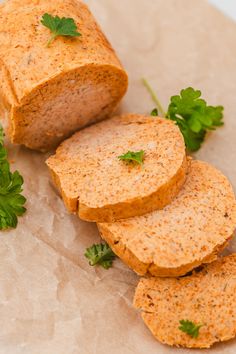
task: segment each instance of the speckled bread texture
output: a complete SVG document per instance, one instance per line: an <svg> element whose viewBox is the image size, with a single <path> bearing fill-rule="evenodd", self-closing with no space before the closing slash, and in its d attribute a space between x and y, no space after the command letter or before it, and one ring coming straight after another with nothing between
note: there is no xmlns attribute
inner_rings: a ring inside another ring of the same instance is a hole
<svg viewBox="0 0 236 354"><path fill-rule="evenodd" d="M47 164L50 169L54 181L60 190L65 203L70 212L78 212L82 219L90 221L107 221L111 222L120 219L127 218L134 215L141 215L153 210L162 208L171 202L181 188L186 178L187 165L183 138L178 128L172 121L161 118L132 114L125 114L96 124L77 133L58 147L56 154L47 160ZM136 151L145 150L144 162L142 166L131 162L121 161L117 158L129 150Z"/></svg>
<svg viewBox="0 0 236 354"><path fill-rule="evenodd" d="M212 262L217 258L217 254L227 245L227 241L232 237L236 224L236 206L235 197L231 185L225 176L209 164L198 161L192 161L189 170L186 182L178 195L170 205L166 206L163 210L155 211L140 217L136 217L114 223L99 223L98 225L102 238L106 240L117 255L138 274L143 275L147 273L157 276L177 276L185 274L201 264Z"/></svg>
<svg viewBox="0 0 236 354"><path fill-rule="evenodd" d="M77 0L9 0L0 6L0 98L8 114L10 136L13 143L22 144L30 148L44 151L52 148L75 131L89 124L103 119L109 116L114 110L127 89L127 75L123 69L114 51L94 19L87 6ZM59 37L47 49L46 44L51 35L50 31L40 23L42 16L45 12L62 17L72 17L75 21L82 36L77 38Z"/></svg>
<svg viewBox="0 0 236 354"><path fill-rule="evenodd" d="M153 334L160 342L173 346L179 346L191 348L207 348L217 342L228 340L236 336L236 253L217 260L211 264L204 267L200 272L181 278L161 278L153 277L141 279L136 289L134 300L134 306L141 310L143 320ZM179 321L183 319L192 321L196 324L205 324L200 330L198 338L193 338L187 334L179 330Z"/></svg>

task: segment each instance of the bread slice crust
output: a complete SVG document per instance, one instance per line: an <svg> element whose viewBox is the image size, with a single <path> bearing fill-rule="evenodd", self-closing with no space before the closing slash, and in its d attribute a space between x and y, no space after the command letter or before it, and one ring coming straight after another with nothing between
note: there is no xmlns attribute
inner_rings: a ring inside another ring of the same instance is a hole
<svg viewBox="0 0 236 354"><path fill-rule="evenodd" d="M88 221L111 222L137 215L141 215L157 209L161 209L172 201L179 192L185 182L188 165L183 138L178 128L172 121L161 118L134 114L125 114L97 124L83 130L64 142L57 150L56 154L47 160L47 164L51 172L52 178L60 191L69 212L78 212L80 218ZM128 151L138 151L145 150L144 161L142 166L132 162L120 161L118 157Z"/></svg>
<svg viewBox="0 0 236 354"><path fill-rule="evenodd" d="M162 210L153 212L140 217L136 217L114 223L97 223L102 238L106 240L116 254L130 267L137 273L141 275L149 274L161 277L173 277L183 275L202 264L212 262L217 258L217 254L224 248L232 237L236 224L236 202L232 187L226 177L220 172L205 162L192 160L186 182L178 196L171 203Z"/></svg>
<svg viewBox="0 0 236 354"><path fill-rule="evenodd" d="M180 278L158 278L153 277L141 279L136 289L134 299L134 306L141 311L142 318L155 337L161 342L172 346L192 348L208 348L217 342L226 341L236 336L236 299L235 295L236 289L236 253L222 258L204 267L199 272L195 272L191 275ZM190 320L196 324L203 324L200 330L198 338L193 338L187 334L179 330L180 325L179 320Z"/></svg>

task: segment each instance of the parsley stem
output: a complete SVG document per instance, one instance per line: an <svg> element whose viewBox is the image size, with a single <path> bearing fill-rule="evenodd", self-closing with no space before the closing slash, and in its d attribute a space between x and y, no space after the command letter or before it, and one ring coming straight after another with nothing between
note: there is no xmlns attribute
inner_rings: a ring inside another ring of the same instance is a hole
<svg viewBox="0 0 236 354"><path fill-rule="evenodd" d="M54 41L57 36L56 32L55 34L54 32L48 41L46 45L48 48L50 46L53 41Z"/></svg>
<svg viewBox="0 0 236 354"><path fill-rule="evenodd" d="M152 99L157 106L158 110L159 111L160 111L162 116L165 117L166 117L167 114L166 114L165 110L164 110L162 105L159 100L152 88L148 82L145 78L142 78L142 82L144 86L145 86L149 93Z"/></svg>

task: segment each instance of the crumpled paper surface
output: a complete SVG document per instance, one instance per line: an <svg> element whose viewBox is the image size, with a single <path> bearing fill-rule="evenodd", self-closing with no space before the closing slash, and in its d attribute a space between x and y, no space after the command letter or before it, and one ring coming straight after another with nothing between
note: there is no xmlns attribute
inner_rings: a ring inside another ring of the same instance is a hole
<svg viewBox="0 0 236 354"><path fill-rule="evenodd" d="M83 255L85 248L100 240L95 225L80 221L77 217L68 214L60 198L50 183L48 172L44 162L47 156L8 144L10 158L14 161L12 167L20 170L25 177L25 194L27 198L27 213L20 219L18 229L8 232L0 232L0 354L145 354L190 353L190 350L173 349L157 342L143 323L138 312L131 307L135 287L138 282L138 277L117 259L111 270L90 267ZM195 1L183 0L98 0L87 0L95 16L116 49L130 77L130 88L121 108L125 112L132 111L141 113L148 112L153 108L153 104L140 82L140 77L145 76L154 87L164 105L172 94L178 93L180 89L191 85L202 90L203 94L211 104L223 104L225 108L225 127L212 134L197 155L198 158L211 162L228 176L236 189L236 144L235 140L236 122L235 116L236 72L236 24L202 0ZM210 353L233 354L236 350L236 340L224 344L216 345L210 350L201 351L195 350L194 353ZM232 242L231 251L236 249Z"/></svg>

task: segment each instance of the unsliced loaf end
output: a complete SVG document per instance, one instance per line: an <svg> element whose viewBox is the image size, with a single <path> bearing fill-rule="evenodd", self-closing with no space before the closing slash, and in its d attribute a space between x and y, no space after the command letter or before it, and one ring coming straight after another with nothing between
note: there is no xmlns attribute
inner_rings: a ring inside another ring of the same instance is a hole
<svg viewBox="0 0 236 354"><path fill-rule="evenodd" d="M77 130L94 122L107 118L115 109L126 91L128 82L127 74L122 67L114 51L94 19L86 5L79 1L71 0L38 1L34 0L10 0L0 6L0 99L8 116L9 134L13 143L22 144L33 149L44 151L54 148L63 140ZM66 17L73 17L82 35L78 38L58 37L47 49L46 44L51 32L39 22L44 13ZM25 31L22 37L22 27ZM4 28L8 29L7 34Z"/></svg>
<svg viewBox="0 0 236 354"><path fill-rule="evenodd" d="M228 340L236 336L236 253L235 254L222 258L204 267L201 271L185 277L175 279L173 278L156 278L154 277L141 279L136 289L134 300L134 306L141 311L142 317L145 323L154 335L160 342L173 346L192 348L208 348L217 342ZM196 323L205 325L200 329L198 338L193 338L187 334L179 330L180 325L179 321L184 319Z"/></svg>
<svg viewBox="0 0 236 354"><path fill-rule="evenodd" d="M163 210L155 211L140 217L136 217L114 223L99 223L98 227L102 238L106 240L116 254L130 267L140 275L150 274L162 277L170 277L183 275L202 264L214 261L219 253L227 244L234 232L236 224L236 202L232 188L226 177L213 167L206 163L192 160L186 182L179 194L170 205L166 206Z"/></svg>
<svg viewBox="0 0 236 354"><path fill-rule="evenodd" d="M20 105L12 106L10 116L10 135L13 143L22 144L32 149L46 151L56 147L63 140L77 130L82 128L89 124L105 119L113 112L126 90L126 74L122 70L110 65L94 65L92 64L83 66L62 74L36 88Z"/></svg>
<svg viewBox="0 0 236 354"><path fill-rule="evenodd" d="M97 124L85 129L63 143L57 150L56 154L48 159L47 163L54 181L61 193L66 205L71 212L78 212L81 218L88 221L110 222L136 215L142 215L150 211L162 208L171 202L178 193L185 181L188 164L186 160L185 147L182 135L177 127L172 121L161 118L132 114L125 114ZM145 150L144 162L142 166L132 163L121 161L117 157L129 151L138 151Z"/></svg>

